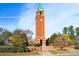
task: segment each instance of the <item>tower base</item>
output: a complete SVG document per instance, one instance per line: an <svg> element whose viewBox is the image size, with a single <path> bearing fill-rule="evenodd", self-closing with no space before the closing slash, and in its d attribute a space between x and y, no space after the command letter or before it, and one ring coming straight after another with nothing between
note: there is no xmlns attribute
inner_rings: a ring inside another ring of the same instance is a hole
<svg viewBox="0 0 79 59"><path fill-rule="evenodd" d="M35 39L34 43L36 44L40 44L42 46L46 46L46 40L44 39Z"/></svg>

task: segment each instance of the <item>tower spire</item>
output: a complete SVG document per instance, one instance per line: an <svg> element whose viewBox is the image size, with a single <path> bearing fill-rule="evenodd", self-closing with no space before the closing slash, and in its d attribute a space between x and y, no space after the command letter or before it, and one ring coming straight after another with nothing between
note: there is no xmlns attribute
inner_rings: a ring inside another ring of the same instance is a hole
<svg viewBox="0 0 79 59"><path fill-rule="evenodd" d="M38 3L37 5L37 9L42 9L43 8L41 3Z"/></svg>

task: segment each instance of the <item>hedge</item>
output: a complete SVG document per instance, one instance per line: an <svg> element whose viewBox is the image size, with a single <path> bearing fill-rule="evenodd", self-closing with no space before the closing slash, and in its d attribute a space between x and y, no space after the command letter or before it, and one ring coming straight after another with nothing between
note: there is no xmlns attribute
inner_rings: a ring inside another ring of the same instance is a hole
<svg viewBox="0 0 79 59"><path fill-rule="evenodd" d="M38 47L42 45L38 43L37 43L33 45L36 46Z"/></svg>
<svg viewBox="0 0 79 59"><path fill-rule="evenodd" d="M11 53L24 52L29 52L31 51L27 48L15 47L9 47L3 46L5 47L0 47L0 53Z"/></svg>
<svg viewBox="0 0 79 59"><path fill-rule="evenodd" d="M77 45L73 48L78 49L79 49L79 45Z"/></svg>

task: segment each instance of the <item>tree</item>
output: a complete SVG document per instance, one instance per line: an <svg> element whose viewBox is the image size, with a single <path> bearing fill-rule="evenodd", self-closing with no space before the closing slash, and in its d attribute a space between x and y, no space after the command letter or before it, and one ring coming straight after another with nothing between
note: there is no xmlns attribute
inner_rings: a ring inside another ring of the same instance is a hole
<svg viewBox="0 0 79 59"><path fill-rule="evenodd" d="M16 47L20 47L18 48L23 49L24 53L25 52L29 49L25 49L28 47L26 46L29 46L28 40L27 31L25 30L20 29L16 29L15 31L14 29L13 35L14 36L10 37L10 41L13 46Z"/></svg>
<svg viewBox="0 0 79 59"><path fill-rule="evenodd" d="M0 45L4 45L4 38L2 34L4 31L4 29L0 27Z"/></svg>
<svg viewBox="0 0 79 59"><path fill-rule="evenodd" d="M55 32L49 39L49 43L52 43L53 44L55 39L57 35Z"/></svg>
<svg viewBox="0 0 79 59"><path fill-rule="evenodd" d="M29 30L24 30L24 32L25 32L27 36L28 42L29 45L33 45L33 43L34 43L32 38L33 32L28 29Z"/></svg>
<svg viewBox="0 0 79 59"><path fill-rule="evenodd" d="M79 27L77 27L75 28L76 34L76 39L72 41L72 44L75 45L79 45Z"/></svg>
<svg viewBox="0 0 79 59"><path fill-rule="evenodd" d="M68 35L66 34L62 34L62 39L65 39L67 43L67 45L71 45L72 41Z"/></svg>
<svg viewBox="0 0 79 59"><path fill-rule="evenodd" d="M32 38L33 32L28 29L28 30L17 29L13 32L15 35L19 35L23 36L23 34L25 38L26 36L26 43L27 41L29 45L33 44L33 42Z"/></svg>
<svg viewBox="0 0 79 59"><path fill-rule="evenodd" d="M64 27L63 30L63 34L67 34L68 29L66 28L68 27Z"/></svg>
<svg viewBox="0 0 79 59"><path fill-rule="evenodd" d="M79 35L79 27L76 27L76 33L78 37Z"/></svg>
<svg viewBox="0 0 79 59"><path fill-rule="evenodd" d="M28 39L27 39L27 35L26 32L23 30L22 29L16 29L16 30L14 30L13 35L10 39L11 40L11 42L14 46L16 45L16 46L22 46L25 45L28 46ZM15 45L14 44L15 44Z"/></svg>
<svg viewBox="0 0 79 59"><path fill-rule="evenodd" d="M0 45L4 45L4 41L2 37L2 35L0 35Z"/></svg>
<svg viewBox="0 0 79 59"><path fill-rule="evenodd" d="M46 41L46 44L48 47L49 43L49 37Z"/></svg>
<svg viewBox="0 0 79 59"><path fill-rule="evenodd" d="M73 26L70 26L68 29L68 34L72 40L73 39L75 38L75 32L73 28Z"/></svg>
<svg viewBox="0 0 79 59"><path fill-rule="evenodd" d="M9 39L13 34L10 32L6 30L2 33L3 40L4 38L4 43L5 45L9 45Z"/></svg>
<svg viewBox="0 0 79 59"><path fill-rule="evenodd" d="M20 51L24 52L28 51L27 44L25 39L26 39L23 34L23 36L18 35L14 35L11 37L10 38L11 45L15 48L16 47L18 47L18 51Z"/></svg>
<svg viewBox="0 0 79 59"><path fill-rule="evenodd" d="M0 28L0 43L4 45L8 45L8 43L9 37L13 34L11 32L7 31L7 29Z"/></svg>
<svg viewBox="0 0 79 59"><path fill-rule="evenodd" d="M2 34L2 32L6 31L4 29L0 27L0 34Z"/></svg>
<svg viewBox="0 0 79 59"><path fill-rule="evenodd" d="M54 43L54 47L57 47L61 49L61 50L66 46L67 46L70 39L66 36L64 35L59 35L55 38Z"/></svg>
<svg viewBox="0 0 79 59"><path fill-rule="evenodd" d="M56 39L57 34L55 32L52 36L51 34L51 38L50 36L46 41L46 45L50 45L50 43L53 44L54 42L55 37Z"/></svg>
<svg viewBox="0 0 79 59"><path fill-rule="evenodd" d="M21 40L19 36L17 35L13 35L13 36L9 38L12 46L17 47L19 47L21 43Z"/></svg>

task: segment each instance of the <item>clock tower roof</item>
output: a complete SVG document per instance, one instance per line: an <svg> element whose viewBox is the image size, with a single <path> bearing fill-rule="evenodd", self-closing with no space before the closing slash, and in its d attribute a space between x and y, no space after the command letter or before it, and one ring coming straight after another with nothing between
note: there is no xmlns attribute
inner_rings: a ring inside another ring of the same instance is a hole
<svg viewBox="0 0 79 59"><path fill-rule="evenodd" d="M40 3L37 4L37 9L43 9L42 4Z"/></svg>

